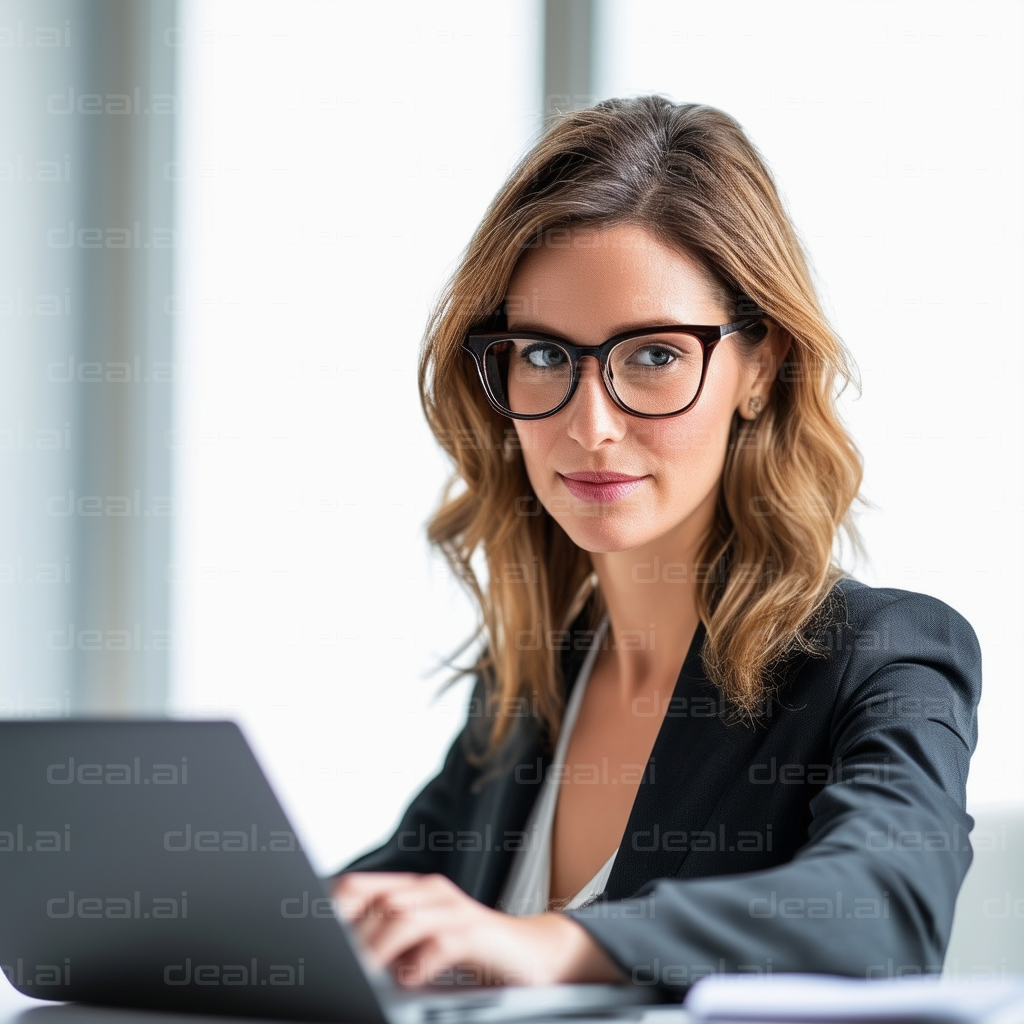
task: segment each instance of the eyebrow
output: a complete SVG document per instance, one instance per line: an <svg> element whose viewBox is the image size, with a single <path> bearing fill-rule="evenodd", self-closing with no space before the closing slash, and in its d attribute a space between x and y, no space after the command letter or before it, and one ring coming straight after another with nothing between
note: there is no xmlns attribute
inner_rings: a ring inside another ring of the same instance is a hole
<svg viewBox="0 0 1024 1024"><path fill-rule="evenodd" d="M610 338L624 333L668 326L684 326L681 322L662 319L651 319L618 326L614 331L606 336ZM572 340L569 336L559 331L553 330L549 327L529 321L517 322L515 328L509 328L506 333L513 333L517 331L545 334L565 340ZM698 326L693 323L686 326Z"/></svg>

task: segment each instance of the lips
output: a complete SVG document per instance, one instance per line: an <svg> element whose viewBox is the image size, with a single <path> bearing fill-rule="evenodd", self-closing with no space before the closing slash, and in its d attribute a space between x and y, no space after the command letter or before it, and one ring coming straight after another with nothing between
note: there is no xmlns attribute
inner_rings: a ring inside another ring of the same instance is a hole
<svg viewBox="0 0 1024 1024"><path fill-rule="evenodd" d="M561 474L564 479L593 484L604 484L636 481L643 479L643 475L638 476L606 471L589 471Z"/></svg>
<svg viewBox="0 0 1024 1024"><path fill-rule="evenodd" d="M607 503L616 501L637 490L648 477L607 471L584 471L559 475L567 490L578 500L594 503L600 502Z"/></svg>

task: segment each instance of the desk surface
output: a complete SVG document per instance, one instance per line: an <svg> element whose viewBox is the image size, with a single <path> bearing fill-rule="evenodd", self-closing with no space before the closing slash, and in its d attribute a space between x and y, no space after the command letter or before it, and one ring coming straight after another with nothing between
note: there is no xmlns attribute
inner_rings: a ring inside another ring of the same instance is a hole
<svg viewBox="0 0 1024 1024"><path fill-rule="evenodd" d="M4 978L0 983L0 1024L196 1024L229 1024L232 1018L156 1013L158 1012L113 1009L77 1004L61 1004L29 998L16 991ZM677 1005L654 1007L644 1012L641 1024L680 1024L685 1016ZM594 1020L593 1024L609 1024L615 1017L603 1016ZM585 1018L577 1018L574 1024L586 1024ZM557 1024L565 1024L564 1019Z"/></svg>

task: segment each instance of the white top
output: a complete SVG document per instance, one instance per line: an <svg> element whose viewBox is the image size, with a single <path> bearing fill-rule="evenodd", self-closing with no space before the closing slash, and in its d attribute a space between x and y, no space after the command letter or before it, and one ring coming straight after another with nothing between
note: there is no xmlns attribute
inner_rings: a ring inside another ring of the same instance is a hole
<svg viewBox="0 0 1024 1024"><path fill-rule="evenodd" d="M497 904L498 908L517 917L545 912L549 904L552 832L559 790L560 769L564 765L572 732L594 667L610 622L606 614L595 633L591 647L581 668L567 705L552 762L549 766L525 829L528 841L516 854L507 881ZM562 909L576 909L585 905L604 892L616 857L616 849L595 875Z"/></svg>

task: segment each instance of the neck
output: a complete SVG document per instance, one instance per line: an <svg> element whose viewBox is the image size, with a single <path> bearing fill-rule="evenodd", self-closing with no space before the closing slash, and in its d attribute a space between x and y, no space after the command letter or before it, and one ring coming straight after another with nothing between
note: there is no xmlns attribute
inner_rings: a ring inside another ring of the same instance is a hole
<svg viewBox="0 0 1024 1024"><path fill-rule="evenodd" d="M610 619L609 658L615 667L619 686L627 696L664 686L669 678L674 683L699 622L696 599L699 571L694 570L701 545L712 525L717 494L713 491L702 504L673 531L641 547L622 552L592 553L591 557ZM711 566L700 566L704 573L713 571Z"/></svg>

